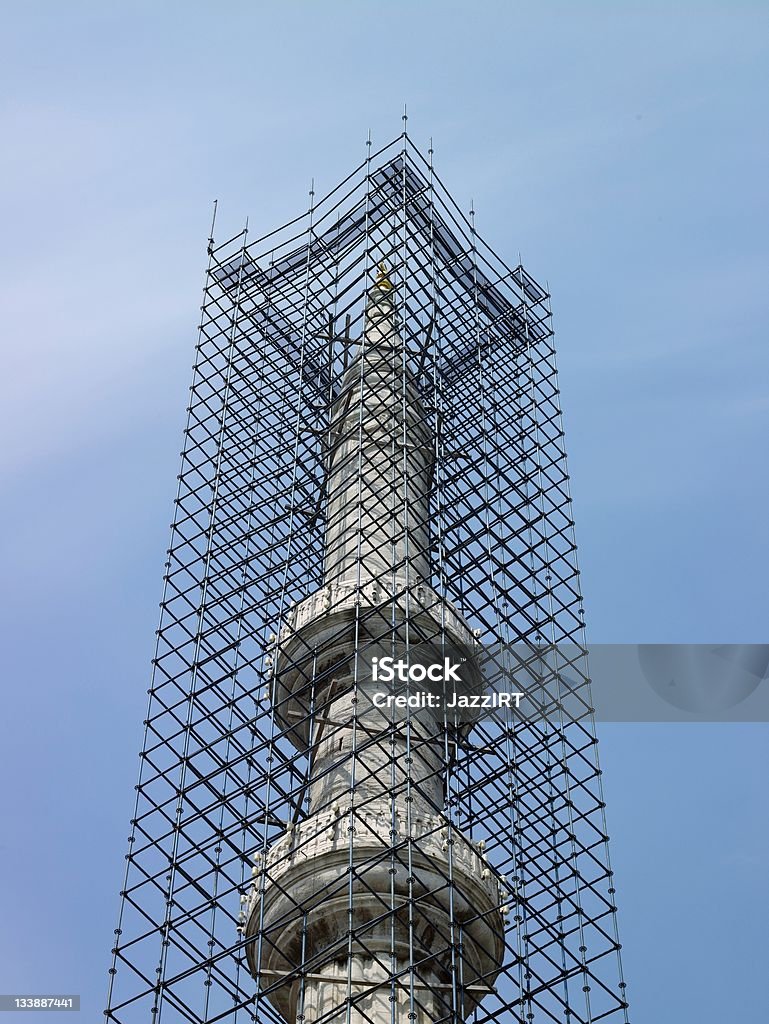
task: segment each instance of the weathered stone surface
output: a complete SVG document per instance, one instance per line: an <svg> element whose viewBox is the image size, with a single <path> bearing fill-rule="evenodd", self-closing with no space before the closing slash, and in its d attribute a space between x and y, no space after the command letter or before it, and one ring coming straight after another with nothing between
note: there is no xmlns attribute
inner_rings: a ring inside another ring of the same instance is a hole
<svg viewBox="0 0 769 1024"><path fill-rule="evenodd" d="M288 828L254 868L254 883L242 915L249 965L262 991L286 1021L373 1022L414 1021L425 1024L448 1015L461 977L461 1012L467 1016L490 988L503 960L504 926L500 907L506 897L483 855L443 814L445 752L440 713L429 710L379 709L372 704L374 685L364 666L379 642L419 658L466 660L477 650L477 640L458 611L425 582L430 578L429 495L433 471L433 439L404 355L390 292L376 285L369 294L364 344L346 374L332 417L332 442L328 458L325 587L294 606L275 641L273 698L276 720L297 748L312 758L307 817Z"/></svg>

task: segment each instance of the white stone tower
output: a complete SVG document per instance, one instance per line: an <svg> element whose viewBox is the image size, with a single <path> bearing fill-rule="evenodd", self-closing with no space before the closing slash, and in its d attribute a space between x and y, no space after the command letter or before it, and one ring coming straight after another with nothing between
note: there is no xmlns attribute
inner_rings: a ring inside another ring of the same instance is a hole
<svg viewBox="0 0 769 1024"><path fill-rule="evenodd" d="M333 408L327 463L327 514L324 587L294 607L275 647L275 714L303 754L313 745L308 815L280 839L257 867L245 918L245 936L262 936L247 947L250 968L285 1021L380 1022L441 1020L452 986L463 985L465 1014L491 989L504 952L500 885L481 854L442 814L445 717L443 709L379 709L373 705L372 653L394 652L415 664L447 657L454 663L470 659L477 641L457 610L430 587L430 501L435 445L399 330L393 287L383 267L368 294L364 330L357 354L346 371ZM323 709L311 737L311 707ZM409 980L413 964L421 964L418 984ZM297 962L307 966L298 976Z"/></svg>

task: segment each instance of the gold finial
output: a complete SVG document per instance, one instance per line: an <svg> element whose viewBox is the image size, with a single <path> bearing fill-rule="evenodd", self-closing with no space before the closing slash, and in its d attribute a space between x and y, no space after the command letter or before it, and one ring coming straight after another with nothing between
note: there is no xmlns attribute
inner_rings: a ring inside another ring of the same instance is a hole
<svg viewBox="0 0 769 1024"><path fill-rule="evenodd" d="M389 278L389 272L386 263L383 261L378 264L378 272L375 283L378 287L384 290L392 290L394 286L393 285Z"/></svg>

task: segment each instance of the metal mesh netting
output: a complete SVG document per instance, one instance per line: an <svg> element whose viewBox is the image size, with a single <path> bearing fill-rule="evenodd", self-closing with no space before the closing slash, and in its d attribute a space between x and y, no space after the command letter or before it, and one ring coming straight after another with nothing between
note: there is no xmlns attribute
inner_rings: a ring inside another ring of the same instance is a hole
<svg viewBox="0 0 769 1024"><path fill-rule="evenodd" d="M243 234L211 248L132 830L111 972L107 1020L118 1021L591 1021L627 1014L583 636L583 620L547 293L520 267L508 269L478 237L406 135L373 156L305 215L254 243ZM528 696L540 713L507 717L386 703L377 695L372 659L403 658L418 666L461 661L465 694L484 690L478 656L515 690L528 656L565 641L574 651L567 664L539 672Z"/></svg>

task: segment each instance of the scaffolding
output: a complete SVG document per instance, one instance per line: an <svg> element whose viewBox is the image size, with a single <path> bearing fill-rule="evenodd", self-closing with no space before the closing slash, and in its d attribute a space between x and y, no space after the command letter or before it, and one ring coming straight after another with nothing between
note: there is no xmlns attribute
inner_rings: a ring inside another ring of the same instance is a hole
<svg viewBox="0 0 769 1024"><path fill-rule="evenodd" d="M571 1024L627 1017L589 675L548 295L520 265L511 270L483 242L440 182L431 164L405 133L363 164L302 216L253 242L244 231L221 244L209 239L209 259L142 750L105 1016L113 1022L363 1022L556 1021ZM525 689L537 713L500 715L406 707L377 697L372 660L389 656L417 665L462 662L464 693L482 693L493 665L496 688L521 689L522 667L539 658ZM557 654L542 663L543 646Z"/></svg>

